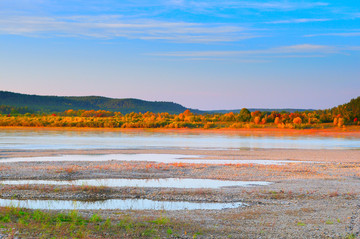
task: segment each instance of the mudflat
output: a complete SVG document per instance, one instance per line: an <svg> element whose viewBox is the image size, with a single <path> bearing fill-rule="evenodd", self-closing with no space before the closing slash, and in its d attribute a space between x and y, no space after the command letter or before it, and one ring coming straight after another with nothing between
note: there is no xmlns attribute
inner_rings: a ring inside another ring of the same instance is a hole
<svg viewBox="0 0 360 239"><path fill-rule="evenodd" d="M189 150L185 149L173 150L162 149L152 150L141 149L135 150L4 150L0 151L0 176L2 180L34 179L39 180L64 180L118 178L150 179L159 178L186 178L232 180L237 181L262 181L271 182L270 186L226 187L215 189L151 188L143 187L99 187L90 189L85 186L53 185L0 185L0 196L4 199L76 200L147 199L161 201L214 202L243 202L247 206L230 209L214 210L87 210L80 210L81 214L88 218L95 213L116 221L120 213L137 220L147 217L163 216L176 223L177 237L182 238L191 238L196 234L197 238L344 238L355 238L360 232L360 150L306 150L284 149L226 150ZM173 163L145 161L54 161L24 162L1 162L1 160L12 159L19 157L43 157L67 155L91 155L95 157L109 154L142 154L153 155L154 160L160 154L173 154L186 156L181 163ZM257 160L286 161L279 164L269 164L253 163ZM234 160L234 164L221 164L221 160ZM203 160L203 163L192 163L192 159ZM218 160L219 164L207 164L212 160ZM256 160L253 162L246 161L242 164L241 160ZM162 235L166 238L170 235Z"/></svg>

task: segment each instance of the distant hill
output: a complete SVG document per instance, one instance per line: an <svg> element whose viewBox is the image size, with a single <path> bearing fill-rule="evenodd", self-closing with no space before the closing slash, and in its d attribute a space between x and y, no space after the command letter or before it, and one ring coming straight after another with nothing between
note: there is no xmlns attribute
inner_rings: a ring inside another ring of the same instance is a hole
<svg viewBox="0 0 360 239"><path fill-rule="evenodd" d="M142 112L144 113L148 111L156 113L161 112L175 113L178 114L184 112L187 108L179 104L171 102L160 102L156 101L154 102L131 98L127 99L118 99L96 96L73 97L55 96L44 96L23 94L4 91L0 91L0 106L21 107L29 110L27 111L54 112L62 112L69 109L77 110L81 109L86 110L103 110L126 113L135 112ZM198 110L190 109L192 112L201 113Z"/></svg>

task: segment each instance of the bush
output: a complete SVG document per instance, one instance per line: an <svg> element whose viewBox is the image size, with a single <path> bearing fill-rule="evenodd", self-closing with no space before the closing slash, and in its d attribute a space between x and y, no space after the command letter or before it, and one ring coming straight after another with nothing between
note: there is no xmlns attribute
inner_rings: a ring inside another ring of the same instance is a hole
<svg viewBox="0 0 360 239"><path fill-rule="evenodd" d="M338 127L342 127L344 124L345 123L344 118L339 118L338 121Z"/></svg>
<svg viewBox="0 0 360 239"><path fill-rule="evenodd" d="M335 126L338 125L338 118L334 118L333 123Z"/></svg>
<svg viewBox="0 0 360 239"><path fill-rule="evenodd" d="M278 117L276 117L274 121L275 124L279 124L280 122L280 118Z"/></svg>
<svg viewBox="0 0 360 239"><path fill-rule="evenodd" d="M294 117L293 123L296 124L301 124L302 123L302 119L300 117L296 117L295 119Z"/></svg>

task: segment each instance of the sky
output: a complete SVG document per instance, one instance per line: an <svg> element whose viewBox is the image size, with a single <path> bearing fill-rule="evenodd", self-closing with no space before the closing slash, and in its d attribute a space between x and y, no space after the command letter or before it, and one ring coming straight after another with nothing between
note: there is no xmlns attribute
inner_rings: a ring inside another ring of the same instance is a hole
<svg viewBox="0 0 360 239"><path fill-rule="evenodd" d="M351 99L360 96L360 0L339 1L329 0L273 0L269 1L211 0L99 0L0 0L0 90L31 94L71 96L97 95L115 98L136 98L154 101L172 101L191 108L204 110L254 108L292 108L325 109L345 103Z"/></svg>

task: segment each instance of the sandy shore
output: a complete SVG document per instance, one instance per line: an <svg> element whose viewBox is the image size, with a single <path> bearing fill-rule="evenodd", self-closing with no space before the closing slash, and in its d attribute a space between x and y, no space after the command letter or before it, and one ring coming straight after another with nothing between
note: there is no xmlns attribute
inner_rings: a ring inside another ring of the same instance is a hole
<svg viewBox="0 0 360 239"><path fill-rule="evenodd" d="M264 165L246 164L224 165L189 164L174 164L143 162L121 162L117 161L97 162L36 162L0 163L0 179L58 179L63 180L101 178L200 178L247 181L252 180L273 182L267 186L246 187L236 187L216 189L125 188L104 188L92 191L86 190L82 187L34 185L12 186L0 185L0 198L41 199L66 199L87 200L121 198L140 198L156 200L192 201L209 202L246 202L249 206L241 208L221 210L167 211L161 213L171 220L189 222L202 232L199 238L342 238L360 235L360 212L359 208L360 192L360 150L280 150L270 149L268 150L163 150L98 150L20 151L4 150L0 151L0 158L48 156L71 154L155 154L175 154L201 156L202 160L218 159L235 160L243 159L284 160L307 161L280 165ZM157 211L146 210L144 211L120 211L134 218L159 214ZM99 212L115 220L119 210ZM91 212L84 211L83 215L90 215ZM184 233L181 238L190 238ZM183 231L189 230L183 227Z"/></svg>

